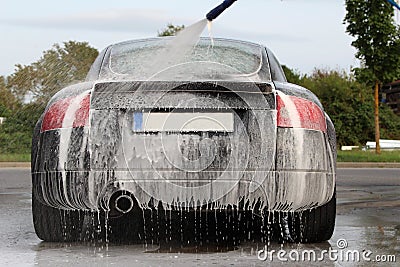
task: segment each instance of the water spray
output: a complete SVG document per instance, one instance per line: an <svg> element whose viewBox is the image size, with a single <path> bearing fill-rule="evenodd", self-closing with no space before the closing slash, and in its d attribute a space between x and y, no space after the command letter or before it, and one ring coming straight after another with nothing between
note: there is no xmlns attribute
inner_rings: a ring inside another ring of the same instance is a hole
<svg viewBox="0 0 400 267"><path fill-rule="evenodd" d="M215 19L223 12L229 7L237 0L224 0L224 2L218 6L216 7L207 14L206 17L208 21L211 21Z"/></svg>

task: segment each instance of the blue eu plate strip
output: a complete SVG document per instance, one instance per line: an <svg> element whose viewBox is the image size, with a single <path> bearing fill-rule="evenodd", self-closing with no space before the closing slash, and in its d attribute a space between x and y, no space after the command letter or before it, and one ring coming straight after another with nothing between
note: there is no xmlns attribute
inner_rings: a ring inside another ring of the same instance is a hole
<svg viewBox="0 0 400 267"><path fill-rule="evenodd" d="M143 113L139 112L141 113L134 113L134 119L133 130L136 131L141 131L143 128Z"/></svg>

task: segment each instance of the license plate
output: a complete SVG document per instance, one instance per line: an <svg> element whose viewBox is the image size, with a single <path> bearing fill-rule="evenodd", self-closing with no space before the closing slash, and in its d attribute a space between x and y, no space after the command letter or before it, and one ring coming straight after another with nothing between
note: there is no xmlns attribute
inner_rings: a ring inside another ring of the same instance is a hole
<svg viewBox="0 0 400 267"><path fill-rule="evenodd" d="M200 113L168 112L135 112L133 115L133 123L132 130L135 132L196 132L203 131L226 132L234 132L234 115L230 112L206 113Z"/></svg>

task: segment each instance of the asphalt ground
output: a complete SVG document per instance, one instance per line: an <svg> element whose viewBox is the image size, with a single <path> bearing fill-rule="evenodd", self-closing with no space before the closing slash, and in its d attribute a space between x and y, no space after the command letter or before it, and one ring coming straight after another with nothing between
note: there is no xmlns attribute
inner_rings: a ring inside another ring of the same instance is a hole
<svg viewBox="0 0 400 267"><path fill-rule="evenodd" d="M258 252L263 250L265 244L245 243L232 250L223 252L205 251L200 252L172 250L168 253L159 251L157 245L129 245L65 243L46 243L37 238L32 225L31 202L31 187L30 170L26 168L0 168L0 266L164 266L279 266L283 264L293 266L399 266L400 258L400 169L392 168L339 168L337 172L337 212L335 232L330 242L307 244L285 244L271 243L268 248L272 261L268 258L264 261L260 260ZM317 254L317 260L296 258L295 255L311 251ZM277 253L280 249L287 254L277 259ZM361 259L350 258L357 252ZM367 252L368 256L365 260L361 254ZM326 253L337 252L331 257Z"/></svg>

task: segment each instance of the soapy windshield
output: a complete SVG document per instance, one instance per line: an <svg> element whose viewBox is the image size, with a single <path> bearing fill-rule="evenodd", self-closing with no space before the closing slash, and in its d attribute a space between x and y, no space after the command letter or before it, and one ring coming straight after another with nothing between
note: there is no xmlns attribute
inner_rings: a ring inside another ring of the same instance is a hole
<svg viewBox="0 0 400 267"><path fill-rule="evenodd" d="M117 44L112 47L110 58L110 68L113 73L122 75L141 80L148 79L177 80L247 80L251 77L259 77L255 80L269 80L269 74L262 73L263 58L262 54L263 46L245 42L221 39L217 39L212 42L207 38L203 38L194 46L189 47L184 44L174 44L171 38L159 38L155 39L142 40Z"/></svg>

